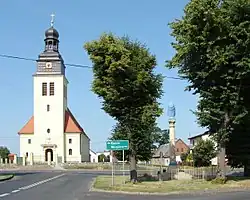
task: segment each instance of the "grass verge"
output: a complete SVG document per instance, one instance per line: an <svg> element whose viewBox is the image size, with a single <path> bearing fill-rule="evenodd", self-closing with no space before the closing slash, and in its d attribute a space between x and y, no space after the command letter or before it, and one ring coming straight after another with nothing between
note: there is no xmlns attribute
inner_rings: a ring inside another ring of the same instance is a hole
<svg viewBox="0 0 250 200"><path fill-rule="evenodd" d="M111 163L96 163L98 164L92 163L84 163L80 164L65 164L63 167L63 168L68 169L77 169L100 170L111 170L112 168L112 167ZM155 170L153 169L159 170L159 166L158 168L153 166L140 166L139 164L138 169L139 170ZM121 164L116 164L115 166L114 164L114 169L119 171L123 169L123 165ZM130 168L130 166L126 164L124 169L127 170L131 169Z"/></svg>
<svg viewBox="0 0 250 200"><path fill-rule="evenodd" d="M14 176L13 174L3 174L1 175L0 173L0 181L4 181L12 179Z"/></svg>
<svg viewBox="0 0 250 200"><path fill-rule="evenodd" d="M94 189L110 191L128 192L137 193L177 193L175 192L181 193L185 193L197 191L207 191L214 190L218 191L226 189L250 188L250 179L236 178L231 178L224 184L217 184L210 181L200 180L181 180L161 181L163 182L157 181L147 181L134 184L129 182L125 183L124 182L128 181L128 177L116 176L114 179L114 186L111 186L111 180L112 182L111 176L98 176L95 180L93 184Z"/></svg>

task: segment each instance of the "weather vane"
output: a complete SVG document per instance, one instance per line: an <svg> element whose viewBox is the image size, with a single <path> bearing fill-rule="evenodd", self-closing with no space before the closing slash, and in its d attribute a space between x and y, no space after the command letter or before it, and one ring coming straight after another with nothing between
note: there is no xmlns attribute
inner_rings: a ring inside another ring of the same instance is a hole
<svg viewBox="0 0 250 200"><path fill-rule="evenodd" d="M51 17L51 27L55 26L54 25L54 18L55 16L52 12Z"/></svg>

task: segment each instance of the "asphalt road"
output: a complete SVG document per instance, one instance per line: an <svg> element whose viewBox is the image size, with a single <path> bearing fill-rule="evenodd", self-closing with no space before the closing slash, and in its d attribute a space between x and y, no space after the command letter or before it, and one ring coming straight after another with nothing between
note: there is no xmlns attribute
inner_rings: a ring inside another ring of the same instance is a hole
<svg viewBox="0 0 250 200"><path fill-rule="evenodd" d="M22 172L24 173L20 173L12 180L4 182L0 182L0 200L28 200L26 199L35 200L103 200L170 200L212 200L210 199L219 200L249 200L250 192L233 192L212 194L180 195L156 196L133 195L123 194L100 193L96 192L90 192L89 188L91 180L98 174L103 174L100 172L98 173L90 172L38 172L28 173Z"/></svg>

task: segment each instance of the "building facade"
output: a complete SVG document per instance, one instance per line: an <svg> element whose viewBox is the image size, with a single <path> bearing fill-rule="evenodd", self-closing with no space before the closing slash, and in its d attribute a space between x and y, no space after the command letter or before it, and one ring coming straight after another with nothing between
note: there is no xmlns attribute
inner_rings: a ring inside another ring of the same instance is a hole
<svg viewBox="0 0 250 200"><path fill-rule="evenodd" d="M176 157L179 157L183 154L189 152L190 148L189 147L182 139L178 139L175 143L175 153Z"/></svg>
<svg viewBox="0 0 250 200"><path fill-rule="evenodd" d="M18 133L20 137L20 156L25 156L35 162L47 162L48 160L52 162L56 161L64 163L67 162L89 162L90 160L89 152L90 146L90 139L79 124L68 107L68 100L67 91L68 81L65 75L65 68L64 61L59 51L59 33L52 25L45 33L45 47L43 52L39 56L37 62L37 68L35 73L33 76L33 101L34 111L33 115L30 119Z"/></svg>
<svg viewBox="0 0 250 200"><path fill-rule="evenodd" d="M171 152L170 154L171 147L168 145L170 144L166 144L159 146L159 147L154 153L151 160L151 164L158 165L162 165L167 166L170 164L170 160ZM181 155L182 153L186 153L189 151L189 147L188 146L183 140L179 139L178 138L175 142L174 148L174 149L171 150L174 151L175 158L177 163L182 162L181 159Z"/></svg>

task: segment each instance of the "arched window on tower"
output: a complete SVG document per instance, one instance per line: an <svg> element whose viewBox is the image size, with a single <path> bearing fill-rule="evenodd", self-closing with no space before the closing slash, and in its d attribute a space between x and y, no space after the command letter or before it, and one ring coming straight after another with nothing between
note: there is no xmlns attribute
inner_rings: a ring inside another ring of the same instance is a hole
<svg viewBox="0 0 250 200"><path fill-rule="evenodd" d="M69 149L69 155L72 155L72 149Z"/></svg>
<svg viewBox="0 0 250 200"><path fill-rule="evenodd" d="M45 50L49 49L48 48L48 42L46 40L45 45Z"/></svg>
<svg viewBox="0 0 250 200"><path fill-rule="evenodd" d="M57 51L58 47L56 46L58 45L57 41L53 41L53 50Z"/></svg>
<svg viewBox="0 0 250 200"><path fill-rule="evenodd" d="M53 47L52 41L49 41L48 44L48 46L50 50L54 48Z"/></svg>

